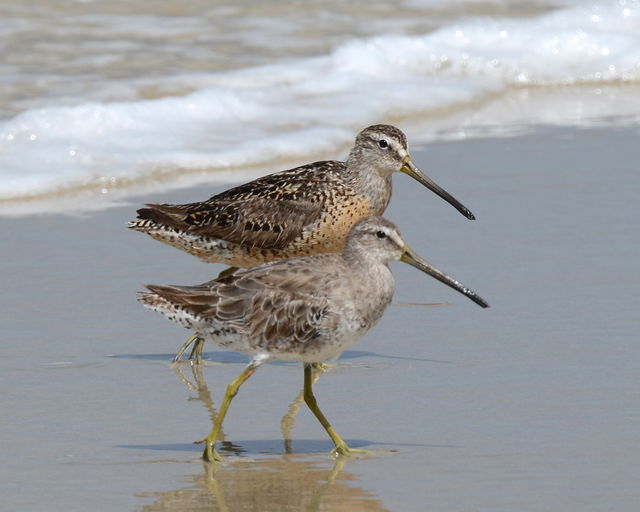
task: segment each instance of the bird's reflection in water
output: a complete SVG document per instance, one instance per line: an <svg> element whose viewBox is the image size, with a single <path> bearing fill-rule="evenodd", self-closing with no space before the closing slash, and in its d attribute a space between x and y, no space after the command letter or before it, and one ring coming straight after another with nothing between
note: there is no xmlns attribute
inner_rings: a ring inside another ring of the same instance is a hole
<svg viewBox="0 0 640 512"><path fill-rule="evenodd" d="M140 493L140 497L151 497L156 501L139 509L146 512L161 511L254 511L258 512L307 511L388 511L373 494L356 486L357 476L344 470L346 464L353 462L343 457L332 460L323 453L319 456L308 454L291 454L290 432L302 398L302 391L291 404L281 423L286 454L280 455L254 455L250 458L228 457L223 464L202 463L203 472L189 477L190 482L180 490ZM190 365L192 381L186 377L182 365L174 365L175 373L189 389L198 394L193 399L201 400L209 412L212 422L218 414L202 374L202 365ZM223 452L240 455L243 449L224 440L221 445ZM325 367L318 365L314 370L314 383L324 371Z"/></svg>
<svg viewBox="0 0 640 512"><path fill-rule="evenodd" d="M283 455L251 459L233 458L222 465L203 463L203 473L189 477L192 481L182 489L140 494L141 497L151 497L156 501L139 509L146 512L165 511L217 511L221 512L240 511L271 512L296 511L333 511L363 511L378 512L387 510L373 494L358 487L356 476L343 470L350 461L343 457L333 460L305 455Z"/></svg>
<svg viewBox="0 0 640 512"><path fill-rule="evenodd" d="M197 397L189 398L199 400L204 404L208 411L212 424L214 423L217 416L217 412L202 372L203 364L189 364L194 383L186 377L182 369L183 364L175 364L173 367L179 379L191 390L197 393ZM285 453L292 453L292 447L291 432L293 428L294 421L300 406L304 400L303 395L303 388L289 405L288 412L281 418L281 432L283 437L284 449ZM224 432L221 430L219 437L219 443L222 450L229 453L238 454L242 452L242 448L225 440ZM313 372L312 375L314 385L320 377L330 366L318 363L312 365Z"/></svg>
<svg viewBox="0 0 640 512"><path fill-rule="evenodd" d="M294 420L298 412L300 406L304 400L304 389L301 389L293 402L289 405L287 414L285 414L281 420L281 431L283 438L285 453L292 453L291 442L291 433L293 426ZM312 384L315 384L322 374L329 368L326 364L314 363L312 366Z"/></svg>
<svg viewBox="0 0 640 512"><path fill-rule="evenodd" d="M197 397L189 397L189 400L197 400L201 401L209 413L212 424L216 421L217 411L214 405L211 393L209 390L203 375L202 369L204 365L200 364L193 364L189 361L188 365L190 368L194 383L186 377L182 369L182 363L174 363L173 368L180 381L184 383L187 388L197 393ZM225 445L225 435L223 430L221 429L219 437L221 444Z"/></svg>

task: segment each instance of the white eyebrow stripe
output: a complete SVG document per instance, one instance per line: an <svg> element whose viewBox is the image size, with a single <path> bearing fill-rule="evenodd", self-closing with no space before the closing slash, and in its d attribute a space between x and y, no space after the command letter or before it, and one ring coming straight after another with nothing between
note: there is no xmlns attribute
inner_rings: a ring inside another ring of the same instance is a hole
<svg viewBox="0 0 640 512"><path fill-rule="evenodd" d="M404 247L405 243L403 239L401 237L397 232L397 231L387 228L386 227L385 231L390 239L400 247Z"/></svg>
<svg viewBox="0 0 640 512"><path fill-rule="evenodd" d="M394 139L387 139L392 149L404 158L407 154L408 156L408 151L402 146L401 142Z"/></svg>

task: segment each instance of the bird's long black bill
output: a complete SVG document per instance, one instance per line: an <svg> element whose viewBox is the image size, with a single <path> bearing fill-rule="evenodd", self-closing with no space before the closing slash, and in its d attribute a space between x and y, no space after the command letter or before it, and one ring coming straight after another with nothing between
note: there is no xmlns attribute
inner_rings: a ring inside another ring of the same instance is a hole
<svg viewBox="0 0 640 512"><path fill-rule="evenodd" d="M461 213L470 220L474 220L476 218L471 211L463 205L450 194L439 186L432 180L428 177L414 165L410 158L407 157L401 170L401 171L410 176L419 182L456 208Z"/></svg>
<svg viewBox="0 0 640 512"><path fill-rule="evenodd" d="M416 255L407 247L405 247L405 251L400 260L417 268L464 295L483 308L489 307L488 303L473 291L467 288L451 277L445 274L423 259Z"/></svg>

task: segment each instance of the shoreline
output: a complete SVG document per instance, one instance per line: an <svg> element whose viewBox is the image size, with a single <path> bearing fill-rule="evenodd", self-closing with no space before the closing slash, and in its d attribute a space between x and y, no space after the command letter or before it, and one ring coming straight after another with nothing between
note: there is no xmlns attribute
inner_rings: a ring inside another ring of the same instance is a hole
<svg viewBox="0 0 640 512"><path fill-rule="evenodd" d="M323 376L315 389L321 406L346 441L356 447L395 450L395 454L347 461L334 485L322 485L322 503L341 503L346 508L368 502L369 510L493 510L516 507L524 512L548 508L633 511L638 501L636 453L638 433L628 413L639 408L640 349L636 341L637 309L632 299L637 291L637 199L640 126L597 128L548 128L516 137L439 142L411 149L415 164L473 211L478 220L467 221L449 205L406 176L394 176L394 194L385 216L397 223L411 249L487 298L492 307L486 311L406 265L391 265L398 285L393 303L448 303L444 308L390 307L377 327L347 353L338 369ZM204 356L217 364L202 368L210 400L202 387L188 388L176 375L169 360L190 333L138 305L134 294L144 283L192 284L209 280L221 270L125 227L143 202L196 202L228 188L229 184L211 184L126 199L128 204L94 212L0 217L3 240L2 345L0 409L4 418L0 433L5 449L3 501L16 511L85 510L88 502L95 511L140 510L154 500L168 499L178 510L214 498L209 484L219 482L229 509L261 500L260 493L276 478L273 510L282 509L296 495L307 505L314 497L300 490L310 482L293 474L327 482L335 463L326 456L332 444L310 413L301 407L292 432L294 455L286 455L279 423L302 386L302 370L294 364L265 364L235 398L224 426L230 460L211 476L192 443L210 429L210 417L228 383L245 367L242 358L208 345Z"/></svg>
<svg viewBox="0 0 640 512"><path fill-rule="evenodd" d="M613 99L605 100L608 96L602 91L596 94L591 86L584 86L585 92L590 92L588 99L602 99L605 103L573 98L574 92L567 93L569 98L562 99L562 90L556 94L557 111L552 115L540 115L538 124L530 122L534 113L549 101L548 92L514 90L504 98L493 100L471 115L467 110L441 118L402 118L390 122L398 125L407 134L410 152L419 152L439 144L486 141L490 144L521 137L534 136L550 131L567 131L587 129L599 129L624 130L640 124L640 113L610 116L608 102L619 103L616 112L624 111L624 99L612 92ZM331 150L321 151L303 157L299 156L300 151L294 151L289 156L247 166L181 169L160 169L130 178L120 177L104 177L93 183L68 184L52 191L0 198L0 218L50 214L79 215L145 201L144 197L165 196L174 191L178 194L185 190L209 187L214 190L225 189L276 172L314 161L346 158L353 140ZM499 125L490 124L490 112L502 111L503 123ZM513 102L526 105L513 115ZM571 119L570 112L581 111L580 118ZM640 86L628 85L624 86L640 92Z"/></svg>

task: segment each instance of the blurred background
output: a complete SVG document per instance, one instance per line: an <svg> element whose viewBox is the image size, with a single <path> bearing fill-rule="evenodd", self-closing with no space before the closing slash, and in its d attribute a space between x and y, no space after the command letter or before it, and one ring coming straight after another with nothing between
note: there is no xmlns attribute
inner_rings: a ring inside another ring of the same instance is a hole
<svg viewBox="0 0 640 512"><path fill-rule="evenodd" d="M112 0L51 0L35 2L4 0L0 6L0 213L18 215L40 211L102 208L132 194L188 186L204 181L241 181L249 176L317 159L343 155L361 127L383 121L402 125L414 145L435 140L521 133L534 125L579 125L637 123L640 115L640 2L632 0L443 0L258 2L243 0L238 2L151 0L136 2Z"/></svg>

